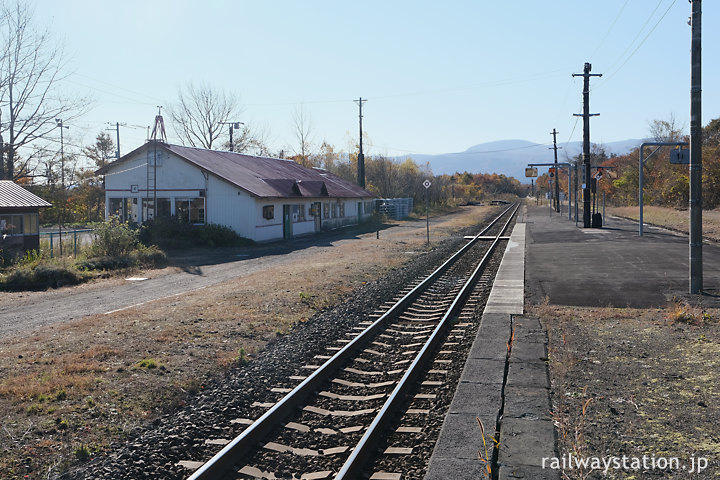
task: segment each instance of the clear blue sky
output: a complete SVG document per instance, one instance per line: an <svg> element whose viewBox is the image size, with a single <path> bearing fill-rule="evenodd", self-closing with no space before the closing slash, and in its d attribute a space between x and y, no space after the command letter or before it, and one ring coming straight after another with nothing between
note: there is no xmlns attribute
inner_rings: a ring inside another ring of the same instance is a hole
<svg viewBox="0 0 720 480"><path fill-rule="evenodd" d="M158 106L175 101L177 88L189 82L204 83L239 94L245 111L239 120L267 130L272 150L291 149L295 144L292 115L301 103L312 124L312 138L316 145L324 140L345 151L358 134L358 111L353 99L368 98L363 110L369 154L444 153L462 151L475 144L504 139L523 139L540 143L552 142L551 130L557 128L561 142L582 140L582 125L572 114L581 112L582 78L572 78L588 60L603 78L592 80L591 111L602 114L591 122L591 141L601 143L647 136L649 121L674 116L689 131L690 63L690 3L686 0L623 0L409 1L137 0L27 0L35 6L35 18L65 44L71 72L64 87L71 91L91 95L95 100L90 113L70 126L74 144L87 144L112 121L139 126L151 125ZM703 124L720 115L720 77L718 57L720 1L714 0L703 3ZM120 128L123 154L144 143L145 128ZM178 142L167 118L169 141Z"/></svg>

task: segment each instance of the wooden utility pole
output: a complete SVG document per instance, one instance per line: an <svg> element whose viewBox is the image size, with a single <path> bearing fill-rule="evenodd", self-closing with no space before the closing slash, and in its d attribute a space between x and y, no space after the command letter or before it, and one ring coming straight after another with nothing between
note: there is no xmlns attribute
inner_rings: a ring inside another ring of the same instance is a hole
<svg viewBox="0 0 720 480"><path fill-rule="evenodd" d="M364 159L362 138L363 134L362 125L362 104L368 100L363 100L361 97L357 100L355 100L359 107L359 142L358 167L358 185L364 189L366 185L365 178L365 164Z"/></svg>
<svg viewBox="0 0 720 480"><path fill-rule="evenodd" d="M559 173L557 153L558 148L562 148L557 146L556 139L557 132L555 128L551 133L553 136L553 147L549 147L554 150L555 176L555 206L556 212L560 213L559 181Z"/></svg>
<svg viewBox="0 0 720 480"><path fill-rule="evenodd" d="M591 228L591 197L590 193L591 175L590 152L590 117L600 115L598 114L589 114L589 81L591 76L602 76L602 74L591 74L590 72L592 67L590 63L584 63L584 74L573 74L572 77L579 76L584 77L583 88L583 114L574 114L574 116L583 116L583 163L584 167L583 184L583 224L584 228Z"/></svg>
<svg viewBox="0 0 720 480"><path fill-rule="evenodd" d="M689 289L691 294L700 294L703 289L702 231L702 135L701 96L701 0L692 0L691 33L691 91L690 114L690 161L689 172L690 178L689 207L690 212L689 257L690 282Z"/></svg>

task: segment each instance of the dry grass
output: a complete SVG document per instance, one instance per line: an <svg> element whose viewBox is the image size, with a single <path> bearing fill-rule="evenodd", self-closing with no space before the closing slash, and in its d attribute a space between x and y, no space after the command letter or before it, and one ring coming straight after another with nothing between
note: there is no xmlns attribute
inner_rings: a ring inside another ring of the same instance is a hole
<svg viewBox="0 0 720 480"><path fill-rule="evenodd" d="M122 438L129 431L175 405L183 405L188 393L203 388L203 382L261 353L264 346L293 325L307 320L318 310L341 301L342 297L364 283L380 277L425 248L425 222L410 221L380 232L380 240L372 232L355 239L338 240L328 247L315 247L288 254L281 264L210 287L104 315L94 315L60 325L48 327L28 337L19 336L0 340L0 444L0 479L45 478L47 471L60 472L84 445L93 453ZM431 240L437 241L452 235L456 229L477 222L492 209L473 207L443 218L431 225ZM20 294L8 292L0 301L10 301ZM122 280L110 279L109 286ZM29 462L32 472L24 466Z"/></svg>
<svg viewBox="0 0 720 480"><path fill-rule="evenodd" d="M671 208L652 206L644 206L643 211L643 219L645 223L661 226L680 232L689 233L689 212L686 210L679 210ZM703 211L703 236L714 241L720 241L720 208L715 210ZM635 207L613 207L608 209L608 214L639 220L639 209L636 205Z"/></svg>
<svg viewBox="0 0 720 480"><path fill-rule="evenodd" d="M715 401L720 385L716 372L720 365L720 325L717 320L720 310L698 308L679 303L653 309L579 308L542 305L527 307L528 315L540 316L549 337L548 354L551 370L553 417L558 432L560 455L571 453L576 457L635 456L651 455L680 458L685 461L702 457L710 459L711 467L703 473L710 478L720 477L720 467L713 462L720 454L720 441L716 434L720 408ZM609 470L607 478L687 478L686 472L631 472ZM565 479L601 478L597 472L576 470L562 472Z"/></svg>

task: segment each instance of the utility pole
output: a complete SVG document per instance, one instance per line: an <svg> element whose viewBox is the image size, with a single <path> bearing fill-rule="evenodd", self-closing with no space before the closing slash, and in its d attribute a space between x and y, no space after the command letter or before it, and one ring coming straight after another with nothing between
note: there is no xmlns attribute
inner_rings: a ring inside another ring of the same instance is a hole
<svg viewBox="0 0 720 480"><path fill-rule="evenodd" d="M233 134L233 130L238 130L240 129L240 125L244 125L244 122L219 122L219 124L224 125L229 125L229 136L230 142L229 151L232 152L234 151Z"/></svg>
<svg viewBox="0 0 720 480"><path fill-rule="evenodd" d="M117 148L116 149L115 154L116 160L120 158L120 132L119 128L120 126L124 126L128 125L126 123L122 123L116 122L115 124L115 128L108 128L105 130L115 130L116 132L116 144ZM107 122L108 126L113 124L111 122Z"/></svg>
<svg viewBox="0 0 720 480"><path fill-rule="evenodd" d="M363 100L361 97L357 100L355 100L359 107L359 143L358 166L358 185L364 189L366 185L365 180L365 164L364 159L362 137L363 133L362 126L362 104L368 100Z"/></svg>
<svg viewBox="0 0 720 480"><path fill-rule="evenodd" d="M2 132L0 130L0 180L6 179L5 178L5 173L4 152L4 144L2 136ZM1 109L0 112L0 125L2 125L1 116Z"/></svg>
<svg viewBox="0 0 720 480"><path fill-rule="evenodd" d="M553 147L549 148L554 150L555 176L555 206L556 212L560 213L559 181L559 174L557 152L558 148L563 148L557 146L556 139L557 132L555 127L551 133L553 136Z"/></svg>
<svg viewBox="0 0 720 480"><path fill-rule="evenodd" d="M701 0L691 0L692 7L691 28L691 76L690 133L690 164L689 168L690 182L689 202L690 218L689 253L690 284L689 288L691 294L701 294L703 289L702 233L702 189L701 185L702 173L702 147L701 84Z"/></svg>
<svg viewBox="0 0 720 480"><path fill-rule="evenodd" d="M590 148L590 117L600 115L598 114L589 114L589 83L590 77L595 76L599 77L603 74L591 74L590 72L592 67L590 63L584 63L584 72L581 74L572 74L573 77L580 76L584 77L583 88L583 114L574 114L574 116L583 116L583 163L584 167L583 184L583 224L584 228L591 228L591 202L590 187L591 181Z"/></svg>
<svg viewBox="0 0 720 480"><path fill-rule="evenodd" d="M63 125L63 119L55 119L58 128L60 128L61 144L61 214L59 222L59 246L60 256L62 259L63 253L62 233L65 214L66 195L64 177L64 144L63 129L69 129L69 127Z"/></svg>

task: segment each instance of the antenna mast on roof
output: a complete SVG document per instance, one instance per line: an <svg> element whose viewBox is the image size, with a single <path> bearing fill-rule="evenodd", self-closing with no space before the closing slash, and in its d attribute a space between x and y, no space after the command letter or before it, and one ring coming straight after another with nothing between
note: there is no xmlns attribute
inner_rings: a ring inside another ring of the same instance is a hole
<svg viewBox="0 0 720 480"><path fill-rule="evenodd" d="M149 195L152 191L152 197L142 200L143 207L142 212L143 221L156 218L157 192L157 165L158 161L157 142L167 143L167 139L164 125L164 121L161 112L162 106L158 106L158 113L155 118L155 124L152 131L151 138L154 142L152 161L148 157L146 177L146 191Z"/></svg>
<svg viewBox="0 0 720 480"><path fill-rule="evenodd" d="M157 141L162 141L163 143L167 143L167 139L164 125L164 121L161 112L162 106L158 106L158 113L155 118L155 123L152 131L151 138ZM157 138L159 134L160 138Z"/></svg>

